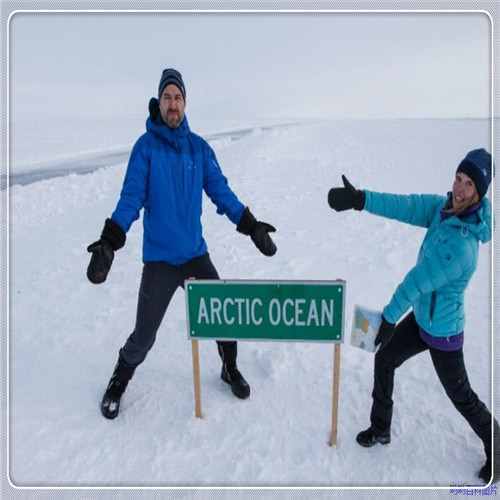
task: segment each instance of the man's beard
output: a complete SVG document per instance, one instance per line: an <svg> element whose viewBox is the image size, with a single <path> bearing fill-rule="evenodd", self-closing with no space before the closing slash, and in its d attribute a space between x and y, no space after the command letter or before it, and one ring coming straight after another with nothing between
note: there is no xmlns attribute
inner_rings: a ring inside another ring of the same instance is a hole
<svg viewBox="0 0 500 500"><path fill-rule="evenodd" d="M180 124L182 122L183 116L181 113L177 112L173 113L172 112L168 113L167 111L166 123L169 128L177 128Z"/></svg>

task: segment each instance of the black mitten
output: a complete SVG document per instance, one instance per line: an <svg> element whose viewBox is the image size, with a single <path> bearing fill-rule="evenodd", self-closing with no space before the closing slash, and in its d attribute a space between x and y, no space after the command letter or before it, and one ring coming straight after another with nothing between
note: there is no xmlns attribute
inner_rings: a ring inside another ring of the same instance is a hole
<svg viewBox="0 0 500 500"><path fill-rule="evenodd" d="M92 254L90 262L87 269L87 278L94 284L100 284L105 281L110 270L114 257L114 252L109 243L105 240L99 240L88 246L87 250Z"/></svg>
<svg viewBox="0 0 500 500"><path fill-rule="evenodd" d="M383 349L391 340L394 334L395 330L395 325L386 321L386 320L382 315L382 321L380 326L376 337L374 342L375 346L381 343L379 350Z"/></svg>
<svg viewBox="0 0 500 500"><path fill-rule="evenodd" d="M87 251L93 254L87 269L87 278L94 284L99 284L105 281L110 270L114 257L114 252L124 246L126 239L125 233L118 224L111 219L106 219L104 227L100 239L87 247Z"/></svg>
<svg viewBox="0 0 500 500"><path fill-rule="evenodd" d="M269 234L270 232L274 232L277 230L272 225L261 221L257 221L248 208L246 207L237 226L237 231L250 236L253 242L260 252L267 256L272 256L276 253L277 249Z"/></svg>
<svg viewBox="0 0 500 500"><path fill-rule="evenodd" d="M361 190L357 190L347 179L343 174L342 176L344 187L330 189L328 196L328 202L331 208L337 211L342 211L350 209L363 210L365 202L365 193Z"/></svg>

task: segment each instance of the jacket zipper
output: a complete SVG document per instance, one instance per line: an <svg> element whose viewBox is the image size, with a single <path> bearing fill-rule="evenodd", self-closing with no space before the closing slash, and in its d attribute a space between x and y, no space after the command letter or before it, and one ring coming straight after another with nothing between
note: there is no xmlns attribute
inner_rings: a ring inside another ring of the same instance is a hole
<svg viewBox="0 0 500 500"><path fill-rule="evenodd" d="M430 310L430 324L432 324L433 317L435 308L436 300L436 293L434 290L431 295Z"/></svg>

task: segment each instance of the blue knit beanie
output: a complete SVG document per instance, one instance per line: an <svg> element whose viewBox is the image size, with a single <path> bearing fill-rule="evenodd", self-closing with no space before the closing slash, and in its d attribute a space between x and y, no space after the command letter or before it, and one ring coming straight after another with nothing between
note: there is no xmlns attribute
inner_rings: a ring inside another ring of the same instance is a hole
<svg viewBox="0 0 500 500"><path fill-rule="evenodd" d="M180 72L172 68L168 68L163 70L158 89L158 99L160 99L162 94L164 90L167 85L172 84L176 85L180 90L184 100L186 97L186 93L184 83Z"/></svg>
<svg viewBox="0 0 500 500"><path fill-rule="evenodd" d="M492 178L492 159L490 154L483 148L470 151L458 166L457 173L460 172L464 173L473 180L480 198L481 200L486 193Z"/></svg>

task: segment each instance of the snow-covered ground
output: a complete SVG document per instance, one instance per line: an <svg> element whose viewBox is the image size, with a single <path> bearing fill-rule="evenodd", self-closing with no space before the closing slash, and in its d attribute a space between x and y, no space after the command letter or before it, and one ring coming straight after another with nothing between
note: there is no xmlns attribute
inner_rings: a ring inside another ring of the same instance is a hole
<svg viewBox="0 0 500 500"><path fill-rule="evenodd" d="M92 158L98 154L102 155L130 148L139 135L143 133L146 117L147 101L141 114L114 111L112 117L97 115L93 113L64 114L59 116L53 112L34 113L31 108L20 110L15 107L9 131L11 140L11 174L24 173L60 167L63 162L69 162L79 159ZM249 117L244 119L236 118L228 119L220 116L220 113L208 117L197 112L193 112L189 107L188 116L196 126L196 131L207 138L233 134L238 131L253 128L262 128L297 121L297 119L284 116L277 118Z"/></svg>
<svg viewBox="0 0 500 500"><path fill-rule="evenodd" d="M222 277L244 279L343 279L347 280L346 337L342 350L338 448L327 446L331 414L332 345L291 343L240 343L239 366L253 389L249 400L236 400L219 377L220 363L213 341L201 343L201 363L203 420L194 418L191 351L186 332L183 290L176 293L157 336L156 344L128 387L117 420L104 420L98 406L121 346L133 328L141 269L142 222L137 221L129 233L126 246L118 252L106 284L92 286L84 276L89 258L85 247L99 236L103 223L115 207L126 164L104 168L90 174L61 177L10 188L10 478L17 485L278 485L345 486L477 484L476 472L483 463L482 445L448 400L438 380L427 352L412 359L396 371L395 406L391 445L364 449L355 443L355 434L369 425L372 383L373 355L348 345L354 303L378 310L384 306L407 270L412 266L425 231L362 213L334 213L326 203L327 192L345 173L355 186L379 191L444 193L450 188L456 165L470 148L489 147L489 124L479 120L399 120L391 121L342 121L260 131L233 142L215 143L218 158L235 192L257 217L276 225L277 255L267 259L205 200L203 222L210 254ZM472 387L490 407L490 243L481 249L479 266L467 292L467 321L464 351Z"/></svg>
<svg viewBox="0 0 500 500"><path fill-rule="evenodd" d="M15 159L17 155L21 157L32 154L32 139L25 137L25 139L16 151L11 162L11 170L8 175L10 187L17 184L24 185L43 180L75 173L80 174L91 173L100 168L108 166L121 165L127 161L134 141L127 145L113 146L106 149L88 150L81 150L82 142L79 143L79 152L46 160L24 163ZM239 139L262 132L306 124L310 122L293 120L288 122L276 120L268 120L257 125L247 121L243 126L241 122L234 128L230 129L224 128L223 122L217 121L218 125L223 128L213 132L202 135L211 145L221 147ZM50 141L47 145L47 136L38 137L40 147L39 151L43 151L50 146ZM2 189L5 189L7 184L6 180L7 174L2 174ZM121 135L119 129L114 137ZM86 138L90 140L93 144L92 138Z"/></svg>

